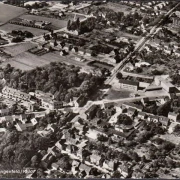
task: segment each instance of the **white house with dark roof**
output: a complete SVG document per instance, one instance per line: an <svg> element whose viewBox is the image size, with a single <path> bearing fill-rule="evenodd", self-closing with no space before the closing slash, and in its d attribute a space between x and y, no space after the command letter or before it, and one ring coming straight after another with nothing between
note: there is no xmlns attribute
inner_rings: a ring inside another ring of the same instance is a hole
<svg viewBox="0 0 180 180"><path fill-rule="evenodd" d="M99 165L99 164L101 157L101 156L96 154L92 154L91 156L90 154L90 160L92 164Z"/></svg>

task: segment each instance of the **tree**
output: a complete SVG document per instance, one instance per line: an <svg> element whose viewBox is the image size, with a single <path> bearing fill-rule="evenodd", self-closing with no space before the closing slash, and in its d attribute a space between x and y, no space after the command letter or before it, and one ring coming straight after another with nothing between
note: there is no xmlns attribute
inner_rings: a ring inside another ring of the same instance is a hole
<svg viewBox="0 0 180 180"><path fill-rule="evenodd" d="M117 124L131 125L132 125L133 121L128 115L124 114L120 114L118 117Z"/></svg>
<svg viewBox="0 0 180 180"><path fill-rule="evenodd" d="M97 134L99 135L97 137L98 141L103 141L104 142L108 141L108 137L105 136L101 134Z"/></svg>
<svg viewBox="0 0 180 180"><path fill-rule="evenodd" d="M179 136L180 134L180 125L178 124L177 124L174 129L174 133Z"/></svg>
<svg viewBox="0 0 180 180"><path fill-rule="evenodd" d="M114 171L112 175L112 178L119 178L117 179L121 178L122 175L121 175L119 171Z"/></svg>
<svg viewBox="0 0 180 180"><path fill-rule="evenodd" d="M117 80L118 79L122 79L123 76L122 73L118 72L116 75Z"/></svg>
<svg viewBox="0 0 180 180"><path fill-rule="evenodd" d="M163 104L164 105L159 106L157 110L157 114L160 116L160 115L168 117L167 116L168 114L171 109L171 101L169 101Z"/></svg>
<svg viewBox="0 0 180 180"><path fill-rule="evenodd" d="M68 20L67 27L68 30L72 30L70 29L71 25L71 20Z"/></svg>
<svg viewBox="0 0 180 180"><path fill-rule="evenodd" d="M144 70L140 67L137 67L136 70L137 73L140 73Z"/></svg>

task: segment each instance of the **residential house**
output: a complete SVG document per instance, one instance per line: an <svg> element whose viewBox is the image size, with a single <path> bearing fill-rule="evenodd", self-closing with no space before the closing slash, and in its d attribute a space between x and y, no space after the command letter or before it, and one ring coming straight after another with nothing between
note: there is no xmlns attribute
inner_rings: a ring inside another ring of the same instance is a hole
<svg viewBox="0 0 180 180"><path fill-rule="evenodd" d="M176 88L172 83L168 81L164 78L161 76L155 76L154 81L157 86L161 86L163 89L169 93L171 93L176 92Z"/></svg>
<svg viewBox="0 0 180 180"><path fill-rule="evenodd" d="M7 98L12 99L16 101L22 101L20 100L25 101L30 101L31 96L28 94L12 88L10 88L6 86L2 89L2 93L4 97L5 96Z"/></svg>
<svg viewBox="0 0 180 180"><path fill-rule="evenodd" d="M80 55L84 55L85 54L85 50L84 49L79 47L78 52Z"/></svg>
<svg viewBox="0 0 180 180"><path fill-rule="evenodd" d="M42 99L41 104L43 108L46 108L50 110L59 109L63 107L63 103L60 101L58 101L50 99L43 97L45 98L40 98Z"/></svg>
<svg viewBox="0 0 180 180"><path fill-rule="evenodd" d="M55 145L60 151L63 150L65 150L67 145L65 145L66 140L62 139L58 141L57 141Z"/></svg>
<svg viewBox="0 0 180 180"><path fill-rule="evenodd" d="M53 155L48 153L48 154L45 155L41 160L41 164L42 164L44 168L48 168L52 163L54 160L55 162L56 157L55 159L55 155L54 157Z"/></svg>
<svg viewBox="0 0 180 180"><path fill-rule="evenodd" d="M91 56L92 50L88 49L85 50L85 55L90 57Z"/></svg>
<svg viewBox="0 0 180 180"><path fill-rule="evenodd" d="M138 117L141 119L146 119L148 117L146 113L144 112L138 112Z"/></svg>
<svg viewBox="0 0 180 180"><path fill-rule="evenodd" d="M58 170L60 166L60 165L56 163L53 163L51 164L52 170Z"/></svg>
<svg viewBox="0 0 180 180"><path fill-rule="evenodd" d="M170 119L166 117L162 116L159 116L159 121L162 125L163 128L167 129L170 124Z"/></svg>
<svg viewBox="0 0 180 180"><path fill-rule="evenodd" d="M27 130L27 128L35 126L31 123L21 124L22 123L17 123L15 126L18 132L19 131L23 131Z"/></svg>
<svg viewBox="0 0 180 180"><path fill-rule="evenodd" d="M78 47L73 47L71 51L75 53L79 52L78 51Z"/></svg>
<svg viewBox="0 0 180 180"><path fill-rule="evenodd" d="M63 117L64 121L69 122L76 116L76 114L72 112L67 112L66 115L65 113Z"/></svg>
<svg viewBox="0 0 180 180"><path fill-rule="evenodd" d="M66 50L60 50L60 56L66 56L68 54Z"/></svg>
<svg viewBox="0 0 180 180"><path fill-rule="evenodd" d="M157 122L155 123L159 122L159 116L156 116L152 114L149 114L148 116L148 120L153 122Z"/></svg>
<svg viewBox="0 0 180 180"><path fill-rule="evenodd" d="M101 157L100 155L92 154L91 156L90 154L90 159L91 163L97 165L98 167Z"/></svg>
<svg viewBox="0 0 180 180"><path fill-rule="evenodd" d="M84 177L89 176L90 172L92 168L93 167L90 167L82 163L81 163L79 167L80 172L82 177Z"/></svg>
<svg viewBox="0 0 180 180"><path fill-rule="evenodd" d="M127 163L124 163L119 165L118 170L122 175L125 179L126 178L130 175L130 171L129 166Z"/></svg>
<svg viewBox="0 0 180 180"><path fill-rule="evenodd" d="M50 131L55 132L57 129L57 125L55 124L48 124L46 128L44 129L48 130L52 130Z"/></svg>
<svg viewBox="0 0 180 180"><path fill-rule="evenodd" d="M175 122L171 122L173 123L170 123L168 130L169 135L170 134L173 133L175 128L177 125L177 123Z"/></svg>
<svg viewBox="0 0 180 180"><path fill-rule="evenodd" d="M51 134L51 131L45 130L41 130L43 131L37 131L37 135L38 134L43 137L46 137Z"/></svg>
<svg viewBox="0 0 180 180"><path fill-rule="evenodd" d="M103 163L103 168L107 169L111 171L115 171L116 166L116 162L114 160L110 160L109 162L109 160L105 160Z"/></svg>
<svg viewBox="0 0 180 180"><path fill-rule="evenodd" d="M121 79L119 80L120 86L120 88L130 90L137 91L139 87L139 82L132 81L128 80Z"/></svg>
<svg viewBox="0 0 180 180"><path fill-rule="evenodd" d="M60 155L60 153L59 149L55 146L54 146L50 148L49 147L47 151L48 153L54 155L52 156L57 156L59 153Z"/></svg>
<svg viewBox="0 0 180 180"><path fill-rule="evenodd" d="M72 154L76 152L77 152L78 149L77 146L71 145L73 144L68 144L66 147L66 152L70 154Z"/></svg>
<svg viewBox="0 0 180 180"><path fill-rule="evenodd" d="M71 172L72 170L73 175L77 175L79 171L79 168L80 162L76 160L73 160L72 165Z"/></svg>
<svg viewBox="0 0 180 180"><path fill-rule="evenodd" d="M127 111L129 117L130 116L135 116L135 115L137 111L135 108L131 107L129 107Z"/></svg>
<svg viewBox="0 0 180 180"><path fill-rule="evenodd" d="M80 159L84 158L82 156L82 152L83 150L82 149L78 149L76 152L76 157L77 155Z"/></svg>
<svg viewBox="0 0 180 180"><path fill-rule="evenodd" d="M179 113L169 112L168 114L168 118L172 121L176 122L180 122L180 114Z"/></svg>
<svg viewBox="0 0 180 180"><path fill-rule="evenodd" d="M180 50L176 50L174 53L175 56L180 57Z"/></svg>
<svg viewBox="0 0 180 180"><path fill-rule="evenodd" d="M68 44L64 44L66 45L62 48L67 52L69 51L69 46L71 45Z"/></svg>
<svg viewBox="0 0 180 180"><path fill-rule="evenodd" d="M133 171L131 178L136 179L141 179L145 178L145 174L140 170L137 170Z"/></svg>
<svg viewBox="0 0 180 180"><path fill-rule="evenodd" d="M89 119L93 119L96 115L96 113L99 107L98 105L92 105L85 113L88 117Z"/></svg>
<svg viewBox="0 0 180 180"><path fill-rule="evenodd" d="M84 95L80 95L74 102L74 106L77 107L82 107L84 104L85 106L85 104L87 100L87 99Z"/></svg>
<svg viewBox="0 0 180 180"><path fill-rule="evenodd" d="M36 119L37 118L33 118L30 120L33 125L36 125L38 123Z"/></svg>

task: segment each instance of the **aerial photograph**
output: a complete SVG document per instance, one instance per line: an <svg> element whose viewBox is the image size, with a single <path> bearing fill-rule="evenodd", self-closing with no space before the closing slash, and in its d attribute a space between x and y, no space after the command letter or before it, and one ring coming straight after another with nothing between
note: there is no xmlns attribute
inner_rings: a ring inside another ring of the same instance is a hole
<svg viewBox="0 0 180 180"><path fill-rule="evenodd" d="M46 179L53 178L81 178L85 179L92 178L104 178L135 179L148 178L175 179L180 178L180 1L176 0L162 1L150 0L45 0L0 0L0 7L0 178L42 178Z"/></svg>

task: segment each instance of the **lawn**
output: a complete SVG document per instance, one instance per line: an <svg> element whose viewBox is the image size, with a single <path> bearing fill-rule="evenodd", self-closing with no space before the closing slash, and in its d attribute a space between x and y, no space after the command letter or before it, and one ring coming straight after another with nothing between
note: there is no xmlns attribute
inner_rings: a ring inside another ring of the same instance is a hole
<svg viewBox="0 0 180 180"><path fill-rule="evenodd" d="M25 43L18 44L11 46L7 46L3 48L4 52L13 56L17 56L17 55L26 51L32 48L38 46L34 44L29 42L25 42Z"/></svg>
<svg viewBox="0 0 180 180"><path fill-rule="evenodd" d="M129 6L118 3L108 2L110 3L108 3L104 5L100 5L100 7L103 7L111 9L116 12L124 12L124 14L128 14L132 11L133 11L131 7Z"/></svg>
<svg viewBox="0 0 180 180"><path fill-rule="evenodd" d="M104 98L110 100L118 99L122 98L123 99L124 98L128 98L129 97L131 92L130 92L126 90L120 90L118 91L111 88L107 93L106 93Z"/></svg>
<svg viewBox="0 0 180 180"><path fill-rule="evenodd" d="M38 36L48 32L47 30L40 29L28 27L19 25L12 24L8 23L9 24L6 24L2 26L0 26L0 30L6 31L8 33L12 32L12 30L18 30L25 31L29 31L35 35L36 36Z"/></svg>
<svg viewBox="0 0 180 180"><path fill-rule="evenodd" d="M25 19L31 20L42 21L47 21L52 23L51 26L54 30L60 29L66 27L67 25L67 21L65 20L61 20L50 18L45 17L41 16L31 15L24 15L20 16L20 18Z"/></svg>
<svg viewBox="0 0 180 180"><path fill-rule="evenodd" d="M12 19L25 13L26 11L27 13L27 10L23 8L9 5L5 4L4 4L0 2L0 25L3 24Z"/></svg>

